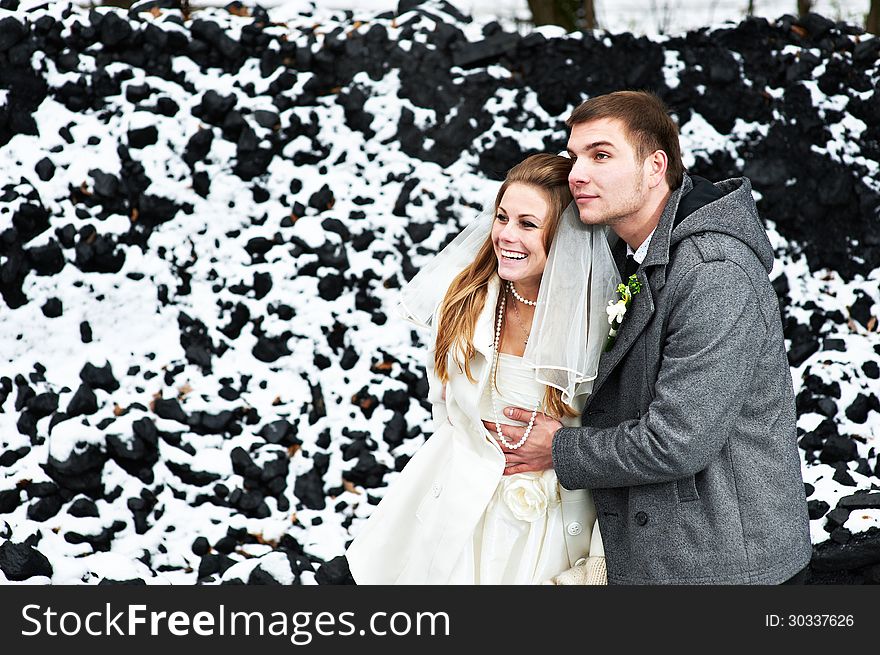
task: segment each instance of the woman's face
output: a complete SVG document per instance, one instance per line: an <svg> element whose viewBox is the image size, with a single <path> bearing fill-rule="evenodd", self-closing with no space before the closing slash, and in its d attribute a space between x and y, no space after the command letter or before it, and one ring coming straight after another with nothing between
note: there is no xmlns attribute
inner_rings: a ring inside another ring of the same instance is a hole
<svg viewBox="0 0 880 655"><path fill-rule="evenodd" d="M506 189L498 207L492 229L492 241L498 264L498 274L503 279L519 283L518 286L537 289L546 263L547 254L544 244L544 235L549 213L549 202L544 192L532 186L521 183L512 183Z"/></svg>

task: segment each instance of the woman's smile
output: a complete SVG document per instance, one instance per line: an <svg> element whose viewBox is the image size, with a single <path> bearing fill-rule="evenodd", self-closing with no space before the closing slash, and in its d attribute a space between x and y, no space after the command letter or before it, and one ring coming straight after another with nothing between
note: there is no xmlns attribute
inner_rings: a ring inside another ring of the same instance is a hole
<svg viewBox="0 0 880 655"><path fill-rule="evenodd" d="M516 282L519 289L530 297L536 297L546 262L547 253L544 242L545 236L544 228L549 210L549 202L546 194L543 190L524 183L513 183L508 186L499 204L492 231L492 241L498 264L498 275L504 280Z"/></svg>

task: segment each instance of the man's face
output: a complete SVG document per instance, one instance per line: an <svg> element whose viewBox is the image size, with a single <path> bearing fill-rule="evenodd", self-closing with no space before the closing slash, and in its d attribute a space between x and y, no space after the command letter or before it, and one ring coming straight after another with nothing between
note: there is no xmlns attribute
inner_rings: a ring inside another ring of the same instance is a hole
<svg viewBox="0 0 880 655"><path fill-rule="evenodd" d="M639 161L635 150L626 139L624 125L616 119L599 119L573 126L569 137L567 150L574 163L568 179L571 192L577 204L581 221L586 224L614 225L637 213L647 202L647 168L644 161Z"/></svg>

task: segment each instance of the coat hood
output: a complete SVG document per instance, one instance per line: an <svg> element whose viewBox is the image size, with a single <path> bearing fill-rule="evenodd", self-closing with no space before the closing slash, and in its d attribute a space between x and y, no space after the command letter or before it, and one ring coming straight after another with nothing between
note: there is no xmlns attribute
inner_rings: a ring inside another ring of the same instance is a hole
<svg viewBox="0 0 880 655"><path fill-rule="evenodd" d="M710 232L725 234L738 240L751 249L768 273L773 269L774 253L752 196L752 187L748 178L734 178L713 184L703 179L686 175L682 187L671 196L669 204L676 201L676 214L669 240L670 247L695 234Z"/></svg>

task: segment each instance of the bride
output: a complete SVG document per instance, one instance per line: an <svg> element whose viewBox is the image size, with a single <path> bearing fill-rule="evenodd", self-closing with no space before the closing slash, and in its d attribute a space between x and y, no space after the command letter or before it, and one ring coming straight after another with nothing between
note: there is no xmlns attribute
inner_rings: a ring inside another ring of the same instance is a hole
<svg viewBox="0 0 880 655"><path fill-rule="evenodd" d="M528 439L531 421L520 441L510 441L504 431L506 425L524 425L503 416L505 406L527 407L551 415L567 425L576 425L585 395L589 393L609 328L605 308L619 280L603 229L583 225L572 207L567 178L573 162L562 156L540 154L529 157L509 171L497 195L493 215L468 227L415 277L402 294L401 306L409 320L431 326L432 338L427 367L429 399L433 407L434 432L408 464L357 534L346 554L354 580L359 584L535 584L596 578L583 563L604 565L595 508L588 490L566 490L559 485L554 470L505 475L506 456Z"/></svg>

